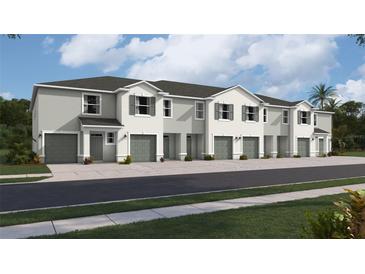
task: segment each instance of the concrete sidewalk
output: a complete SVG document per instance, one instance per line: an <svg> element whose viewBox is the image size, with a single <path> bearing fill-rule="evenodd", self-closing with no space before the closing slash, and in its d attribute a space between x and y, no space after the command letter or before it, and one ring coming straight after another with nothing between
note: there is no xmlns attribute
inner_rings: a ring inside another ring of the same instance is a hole
<svg viewBox="0 0 365 274"><path fill-rule="evenodd" d="M166 161L163 163L157 162L133 163L130 165L120 165L116 163L101 163L88 165L74 164L66 164L48 165L54 177L43 180L42 182L69 181L78 180L90 180L118 178L128 178L137 177L156 176L173 175L222 172L259 170L308 167L332 166L345 165L352 165L365 164L365 157L351 157L337 156L335 157L321 157L266 159L252 159L244 161L236 160L217 160L211 161L195 160L191 162L179 161Z"/></svg>
<svg viewBox="0 0 365 274"><path fill-rule="evenodd" d="M344 186L293 192L284 193L242 198L192 204L166 207L133 211L86 217L42 222L22 225L9 226L0 228L0 238L6 239L25 238L33 236L50 235L65 233L77 230L93 229L106 226L126 224L142 221L148 221L156 219L179 217L181 216L205 213L260 205L281 202L331 195L344 193L344 188L356 190L361 189L365 189L365 184L357 184Z"/></svg>

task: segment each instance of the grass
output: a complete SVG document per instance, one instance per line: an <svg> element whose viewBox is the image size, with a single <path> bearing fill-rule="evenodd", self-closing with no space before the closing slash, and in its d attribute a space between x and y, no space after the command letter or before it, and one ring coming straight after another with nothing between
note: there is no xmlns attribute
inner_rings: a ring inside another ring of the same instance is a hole
<svg viewBox="0 0 365 274"><path fill-rule="evenodd" d="M50 171L48 167L44 164L33 164L13 165L8 165L0 164L0 175L8 175L27 174L33 174L46 173L50 173Z"/></svg>
<svg viewBox="0 0 365 274"><path fill-rule="evenodd" d="M29 182L39 181L50 177L44 176L40 176L42 177L35 177L19 178L14 178L4 179L0 179L0 184L11 183Z"/></svg>
<svg viewBox="0 0 365 274"><path fill-rule="evenodd" d="M327 187L342 186L353 184L364 183L365 179L364 177L357 178L307 183L286 185L236 190L202 194L187 195L170 197L139 200L102 204L68 207L20 212L0 214L0 226L5 226L38 222L51 220L55 220L80 217L121 212L137 210L195 203L254 196L296 191L323 188Z"/></svg>
<svg viewBox="0 0 365 274"><path fill-rule="evenodd" d="M203 238L221 238L225 239L230 238L236 239L241 238L286 238L290 239L303 237L303 228L306 224L306 212L317 212L333 207L333 202L341 198L347 197L346 193L338 195L325 196L318 198L300 200L260 206L222 211L218 212L187 216L168 219L162 219L125 225L119 225L87 230L78 231L50 236L45 236L42 238L85 238L90 239L95 238L99 239L102 238L115 239L119 238L130 239L137 239L186 238L190 239Z"/></svg>
<svg viewBox="0 0 365 274"><path fill-rule="evenodd" d="M365 151L347 151L340 154L342 156L350 156L361 157L365 157Z"/></svg>
<svg viewBox="0 0 365 274"><path fill-rule="evenodd" d="M6 159L6 157L5 157L9 150L7 149L0 149L0 164L5 163Z"/></svg>

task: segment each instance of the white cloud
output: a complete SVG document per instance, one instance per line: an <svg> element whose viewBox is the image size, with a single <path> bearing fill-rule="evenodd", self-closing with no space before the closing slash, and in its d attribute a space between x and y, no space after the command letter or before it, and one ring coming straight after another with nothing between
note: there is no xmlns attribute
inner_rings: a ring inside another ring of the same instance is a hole
<svg viewBox="0 0 365 274"><path fill-rule="evenodd" d="M55 40L53 37L47 36L43 39L42 44L42 46L44 50L44 52L48 54L49 52L50 54L53 50L52 45L54 44Z"/></svg>
<svg viewBox="0 0 365 274"><path fill-rule="evenodd" d="M364 64L360 66L357 70L360 75L365 78L365 64Z"/></svg>
<svg viewBox="0 0 365 274"><path fill-rule="evenodd" d="M0 96L7 100L10 100L15 97L14 96L11 92L0 92Z"/></svg>
<svg viewBox="0 0 365 274"><path fill-rule="evenodd" d="M339 98L343 101L353 100L363 102L365 102L365 79L360 79L358 80L349 80L344 84L337 84L336 87Z"/></svg>

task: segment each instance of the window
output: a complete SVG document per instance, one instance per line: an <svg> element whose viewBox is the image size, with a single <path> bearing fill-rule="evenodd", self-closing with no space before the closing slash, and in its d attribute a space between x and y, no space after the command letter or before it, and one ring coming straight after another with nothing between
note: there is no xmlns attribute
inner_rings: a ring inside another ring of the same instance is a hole
<svg viewBox="0 0 365 274"><path fill-rule="evenodd" d="M249 106L246 109L246 116L248 121L255 121L255 107Z"/></svg>
<svg viewBox="0 0 365 274"><path fill-rule="evenodd" d="M317 126L317 114L314 114L314 126Z"/></svg>
<svg viewBox="0 0 365 274"><path fill-rule="evenodd" d="M169 99L164 99L163 104L163 116L166 117L172 117L172 101Z"/></svg>
<svg viewBox="0 0 365 274"><path fill-rule="evenodd" d="M101 97L100 95L96 95L84 94L83 97L83 114L87 114L100 115L101 113Z"/></svg>
<svg viewBox="0 0 365 274"><path fill-rule="evenodd" d="M136 96L136 105L135 103L136 109L136 114L145 115L150 115L150 106L151 108L150 98L148 97L140 96Z"/></svg>
<svg viewBox="0 0 365 274"><path fill-rule="evenodd" d="M195 102L195 119L200 120L204 120L204 102Z"/></svg>
<svg viewBox="0 0 365 274"><path fill-rule="evenodd" d="M263 110L263 122L266 123L267 121L267 110L265 107Z"/></svg>
<svg viewBox="0 0 365 274"><path fill-rule="evenodd" d="M115 144L115 133L113 132L107 132L106 135L106 143L107 145L114 144Z"/></svg>
<svg viewBox="0 0 365 274"><path fill-rule="evenodd" d="M284 124L288 124L289 118L289 111L287 110L283 110L282 117L282 123Z"/></svg>
<svg viewBox="0 0 365 274"><path fill-rule="evenodd" d="M300 118L301 124L309 124L309 117L308 112L303 111L300 112L301 114Z"/></svg>
<svg viewBox="0 0 365 274"><path fill-rule="evenodd" d="M219 107L219 119L228 120L229 120L230 114L229 105L227 104L220 104Z"/></svg>

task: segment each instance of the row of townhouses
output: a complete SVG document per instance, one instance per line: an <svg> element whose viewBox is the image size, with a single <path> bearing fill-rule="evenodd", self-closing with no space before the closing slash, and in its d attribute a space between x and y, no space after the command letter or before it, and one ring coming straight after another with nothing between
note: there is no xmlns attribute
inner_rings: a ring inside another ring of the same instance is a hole
<svg viewBox="0 0 365 274"><path fill-rule="evenodd" d="M114 77L97 77L90 78L34 84L31 105L33 121L33 151L38 154L45 163L68 163L81 162L89 156L95 161L123 161L129 154L134 162L159 161L162 157L166 159L183 160L187 154L194 159L202 159L207 155L212 155L217 159L238 159L243 154L251 158L259 158L265 155L287 157L298 155L305 157L313 157L329 152L331 148L332 113L317 110L307 101L291 102L253 93L239 85L227 88L200 85L168 81L147 81Z"/></svg>

